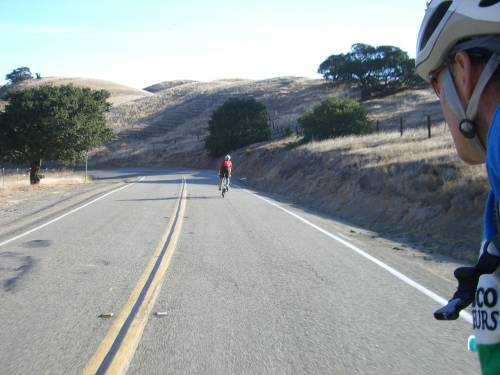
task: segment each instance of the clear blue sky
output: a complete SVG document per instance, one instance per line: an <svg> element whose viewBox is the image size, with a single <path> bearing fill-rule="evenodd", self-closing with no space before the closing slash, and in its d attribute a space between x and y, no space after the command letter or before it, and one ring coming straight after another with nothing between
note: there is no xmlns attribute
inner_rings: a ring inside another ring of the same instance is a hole
<svg viewBox="0 0 500 375"><path fill-rule="evenodd" d="M207 81L222 78L246 78L259 79L290 75L321 78L316 72L320 63L331 54L348 52L352 44L359 42L374 45L396 45L413 57L419 25L425 9L425 0L342 0L202 0L87 0L83 1L59 0L0 0L0 32L2 36L0 63L0 84L5 83L4 76L17 67L28 66L33 73L39 72L44 76L74 76L104 79L140 88L167 80L188 79Z"/></svg>

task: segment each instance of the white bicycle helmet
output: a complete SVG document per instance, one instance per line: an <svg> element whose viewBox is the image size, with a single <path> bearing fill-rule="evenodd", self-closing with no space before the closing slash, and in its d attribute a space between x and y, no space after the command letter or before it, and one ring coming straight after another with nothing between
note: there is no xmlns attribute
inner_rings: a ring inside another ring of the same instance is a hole
<svg viewBox="0 0 500 375"><path fill-rule="evenodd" d="M231 160L231 156L229 154L225 156L225 160Z"/></svg>
<svg viewBox="0 0 500 375"><path fill-rule="evenodd" d="M500 1L488 0L435 0L428 3L417 41L416 64L417 73L425 80L429 82L430 73L440 67L445 61L452 49L460 42L476 37L483 36L500 35ZM500 50L500 46L496 47Z"/></svg>
<svg viewBox="0 0 500 375"><path fill-rule="evenodd" d="M465 110L458 96L449 68L445 70L442 85L442 99L446 98L447 102L459 120L459 126L462 134L472 142L479 154L484 158L485 148L478 138L474 121L476 117L480 97L491 77L500 65L500 0L433 0L428 3L417 41L416 62L416 72L425 80L430 82L432 72L444 65L448 59L458 52L478 48L493 52L474 89L467 108Z"/></svg>

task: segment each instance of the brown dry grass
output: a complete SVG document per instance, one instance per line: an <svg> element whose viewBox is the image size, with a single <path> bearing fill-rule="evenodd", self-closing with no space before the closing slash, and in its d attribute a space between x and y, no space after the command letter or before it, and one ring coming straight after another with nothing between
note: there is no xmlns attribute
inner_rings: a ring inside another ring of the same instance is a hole
<svg viewBox="0 0 500 375"><path fill-rule="evenodd" d="M169 164L187 162L186 166L197 165L204 160L203 140L208 134L208 121L213 111L227 99L236 96L254 97L266 104L271 121L276 129L289 128L294 130L298 127L297 119L315 103L320 101L331 95L341 97L352 96L356 97L357 93L344 87L332 87L323 81L296 77L280 77L260 81L236 79L229 79L210 82L182 81L165 82L152 86L151 90L155 92L155 96L143 98L114 107L108 115L108 125L119 132L116 140L92 155L94 164L130 165ZM366 101L364 105L373 121L379 120L381 129L386 130L399 128L399 118L403 116L405 128L421 127L426 123L427 115L431 115L434 123L441 119L439 106L429 90L417 90L397 94L391 97ZM202 166L210 164L205 161ZM275 136L280 137L277 130Z"/></svg>
<svg viewBox="0 0 500 375"><path fill-rule="evenodd" d="M290 127L295 129L298 117L314 103L330 95L346 96L352 93L344 88L334 88L323 81L297 77L279 77L260 81L237 79L227 79L208 82L184 81L166 82L153 86L156 96L141 99L114 107L108 117L108 124L118 131L118 139L93 155L92 163L114 165L182 164L186 166L206 166L211 163L204 151L204 139L208 133L208 121L213 111L227 99L233 97L253 97L265 103L271 118L276 128Z"/></svg>
<svg viewBox="0 0 500 375"><path fill-rule="evenodd" d="M427 122L427 115L430 115L433 125L443 120L443 118L440 107L432 89L420 89L418 90L411 90L405 91L383 98L371 100L364 103L364 107L369 114L371 120L375 122L379 120L381 129L394 129L399 128L401 116L404 121L404 127L424 127Z"/></svg>
<svg viewBox="0 0 500 375"><path fill-rule="evenodd" d="M108 81L102 80L77 77L45 77L41 79L33 79L24 81L15 86L19 88L37 86L45 84L54 85L61 85L72 84L78 87L85 87L97 90L103 89L109 91L111 95L109 101L114 105L118 105L146 97L151 97L153 94L144 90L140 90Z"/></svg>
<svg viewBox="0 0 500 375"><path fill-rule="evenodd" d="M70 188L73 186L85 183L85 175L80 174L67 171L61 172L52 172L44 173L44 178L42 178L39 185L30 185L29 179L29 175L25 174L17 174L13 173L0 178L0 205L4 205L16 202L19 198L21 196L25 197L36 193L41 190L52 190L62 188Z"/></svg>

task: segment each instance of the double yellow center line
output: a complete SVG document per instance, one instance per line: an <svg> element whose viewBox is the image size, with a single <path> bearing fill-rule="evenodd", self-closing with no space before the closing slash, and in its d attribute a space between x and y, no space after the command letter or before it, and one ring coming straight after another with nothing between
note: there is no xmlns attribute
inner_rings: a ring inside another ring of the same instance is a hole
<svg viewBox="0 0 500 375"><path fill-rule="evenodd" d="M177 243L183 222L186 204L187 185L183 177L179 194L178 201L160 242L152 258L134 288L127 302L115 320L95 353L91 358L84 369L81 375L100 374L125 374L130 364L158 295Z"/></svg>

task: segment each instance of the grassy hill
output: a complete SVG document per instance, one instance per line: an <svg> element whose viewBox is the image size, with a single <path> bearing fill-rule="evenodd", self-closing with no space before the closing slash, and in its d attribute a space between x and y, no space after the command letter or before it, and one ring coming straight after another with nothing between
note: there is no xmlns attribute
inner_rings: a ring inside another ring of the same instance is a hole
<svg viewBox="0 0 500 375"><path fill-rule="evenodd" d="M19 88L44 84L69 84L96 89L110 90L113 107L108 116L108 124L118 132L118 139L103 149L94 157L94 161L99 163L112 162L116 164L154 164L176 163L197 165L205 156L203 151L204 139L207 134L208 121L213 111L226 100L233 97L252 97L265 103L268 109L270 121L273 127L273 138L280 138L284 127L296 130L298 118L315 103L325 99L328 95L357 97L357 92L343 88L335 88L320 80L297 77L280 77L264 80L226 79L209 82L200 82L189 80L168 81L153 85L141 90L102 80L79 78L46 77L39 80L30 80L22 82L15 87ZM374 121L379 120L381 129L390 129L399 127L399 118L403 115L405 127L423 126L426 120L425 115L432 114L434 123L440 119L440 110L435 99L428 90L417 90L410 93L404 92L385 99L378 99L366 102L365 107Z"/></svg>
<svg viewBox="0 0 500 375"><path fill-rule="evenodd" d="M72 84L78 87L87 87L93 89L104 89L110 92L111 96L109 100L114 105L118 105L127 102L142 98L153 96L152 93L144 90L140 90L108 81L103 80L75 77L45 77L40 79L32 79L23 81L13 87L23 89L21 88L37 86L45 84L54 85L59 85ZM8 88L4 86L3 89Z"/></svg>
<svg viewBox="0 0 500 375"><path fill-rule="evenodd" d="M145 89L155 95L114 106L108 117L110 126L118 132L117 139L94 155L93 162L101 164L126 165L130 164L141 165L157 164L162 165L209 166L212 161L208 159L204 149L204 140L207 135L208 121L213 111L228 99L234 97L252 97L263 102L268 107L269 119L273 127L273 138L281 138L285 128L296 130L298 126L297 119L314 104L331 95L342 97L358 97L358 92L342 87L333 87L324 81L297 77L278 77L273 79L259 80L228 79L209 82L185 81L163 82ZM426 125L427 115L431 115L434 123L442 120L440 108L433 94L428 90L416 90L411 92L403 92L387 98L368 101L364 105L374 121L378 120L380 129L385 130L399 128L402 116L405 128L422 127Z"/></svg>
<svg viewBox="0 0 500 375"><path fill-rule="evenodd" d="M170 89L176 86L178 86L190 83L194 83L196 81L190 80L177 80L173 81L167 81L152 85L148 87L144 88L144 90L153 93L158 93L162 91Z"/></svg>
<svg viewBox="0 0 500 375"><path fill-rule="evenodd" d="M268 109L270 120L273 126L273 133L276 138L286 126L295 129L297 125L297 119L314 103L330 95L349 96L352 91L340 88L333 88L323 81L297 77L279 77L273 79L259 80L227 79L209 82L184 81L164 82L145 89L156 92L153 97L144 98L114 107L109 115L109 123L118 133L118 139L94 156L94 163L111 163L115 165L137 164L141 165L162 164L192 166L208 166L211 162L206 156L204 149L204 139L207 135L208 121L213 111L228 99L235 97L252 97L265 103Z"/></svg>

